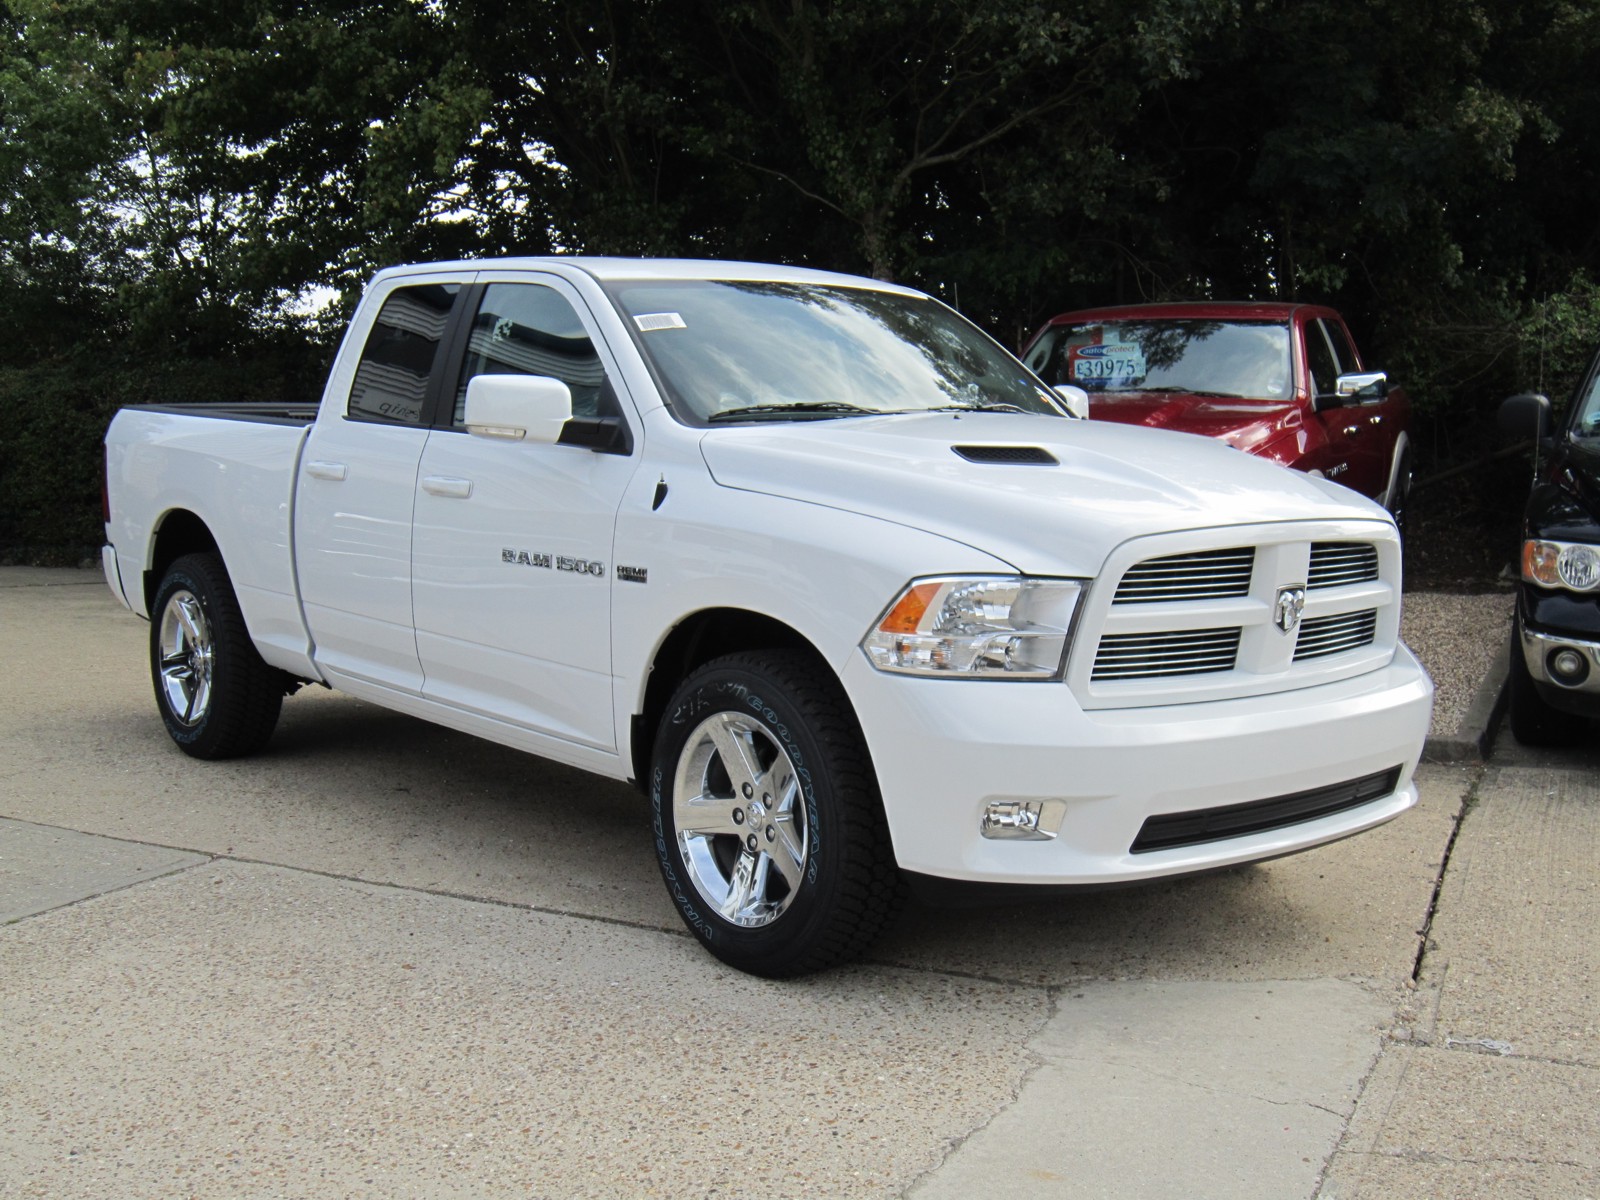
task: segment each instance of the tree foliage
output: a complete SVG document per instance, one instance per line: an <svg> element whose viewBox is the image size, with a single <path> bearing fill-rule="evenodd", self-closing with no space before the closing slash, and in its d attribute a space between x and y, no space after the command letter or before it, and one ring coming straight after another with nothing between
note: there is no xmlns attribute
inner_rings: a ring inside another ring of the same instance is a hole
<svg viewBox="0 0 1600 1200"><path fill-rule="evenodd" d="M941 294L1014 345L1050 314L1082 303L1194 296L1307 298L1343 307L1368 349L1443 424L1523 385L1560 390L1596 333L1600 195L1600 8L1584 0L1078 0L989 0L238 0L223 8L190 0L0 0L0 297L13 321L0 355L0 392L49 392L26 410L45 426L0 440L0 493L15 495L18 446L48 442L52 402L84 434L152 379L183 392L233 371L253 396L305 388L362 279L376 266L407 259L574 251L796 261L904 280ZM0 544L35 537L21 498L0 521Z"/></svg>

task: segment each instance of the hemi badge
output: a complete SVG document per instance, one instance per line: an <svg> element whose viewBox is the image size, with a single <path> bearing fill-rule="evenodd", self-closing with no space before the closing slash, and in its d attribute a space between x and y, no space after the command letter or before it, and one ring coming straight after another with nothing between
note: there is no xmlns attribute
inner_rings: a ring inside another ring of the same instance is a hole
<svg viewBox="0 0 1600 1200"><path fill-rule="evenodd" d="M619 565L614 568L615 577L620 581L639 583L647 583L648 573L646 568Z"/></svg>

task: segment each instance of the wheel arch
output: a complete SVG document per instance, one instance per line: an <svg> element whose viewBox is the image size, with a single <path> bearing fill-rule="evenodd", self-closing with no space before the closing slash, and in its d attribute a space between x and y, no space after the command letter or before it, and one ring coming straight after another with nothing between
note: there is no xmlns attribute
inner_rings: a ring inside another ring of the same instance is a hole
<svg viewBox="0 0 1600 1200"><path fill-rule="evenodd" d="M1411 470L1412 456L1411 442L1408 433L1402 430L1396 436L1386 486L1382 496L1375 498L1386 507L1390 507L1397 488L1405 474Z"/></svg>
<svg viewBox="0 0 1600 1200"><path fill-rule="evenodd" d="M157 589L171 564L184 555L194 553L209 553L221 555L217 539L202 518L187 509L173 509L162 515L153 533L148 564L141 581L146 611L152 613Z"/></svg>
<svg viewBox="0 0 1600 1200"><path fill-rule="evenodd" d="M794 627L765 614L733 606L699 610L677 623L658 647L648 667L645 692L640 710L632 718L630 734L631 780L642 791L646 789L649 766L660 721L669 699L685 677L707 662L725 655L748 650L792 650L804 653L837 680L837 673L813 643Z"/></svg>

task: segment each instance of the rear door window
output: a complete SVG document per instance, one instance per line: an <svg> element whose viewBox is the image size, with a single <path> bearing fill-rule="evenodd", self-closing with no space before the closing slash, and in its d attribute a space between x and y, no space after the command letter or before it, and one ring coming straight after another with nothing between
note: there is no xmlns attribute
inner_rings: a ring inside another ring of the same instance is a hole
<svg viewBox="0 0 1600 1200"><path fill-rule="evenodd" d="M422 425L429 384L459 288L457 284L430 284L396 289L384 303L359 359L347 406L347 416L357 420L406 425Z"/></svg>

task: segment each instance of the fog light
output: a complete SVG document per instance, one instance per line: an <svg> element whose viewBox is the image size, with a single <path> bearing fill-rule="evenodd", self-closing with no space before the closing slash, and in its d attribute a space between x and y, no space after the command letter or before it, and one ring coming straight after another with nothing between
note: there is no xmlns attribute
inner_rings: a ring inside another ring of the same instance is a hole
<svg viewBox="0 0 1600 1200"><path fill-rule="evenodd" d="M1589 665L1584 655L1579 651L1570 647L1562 647L1551 652L1547 660L1547 666L1550 676L1555 682L1567 686L1576 686L1582 684L1589 674Z"/></svg>
<svg viewBox="0 0 1600 1200"><path fill-rule="evenodd" d="M1003 840L1052 840L1057 836L1066 810L1065 801L1057 799L1028 799L994 798L986 803L980 823L980 831L985 838Z"/></svg>

